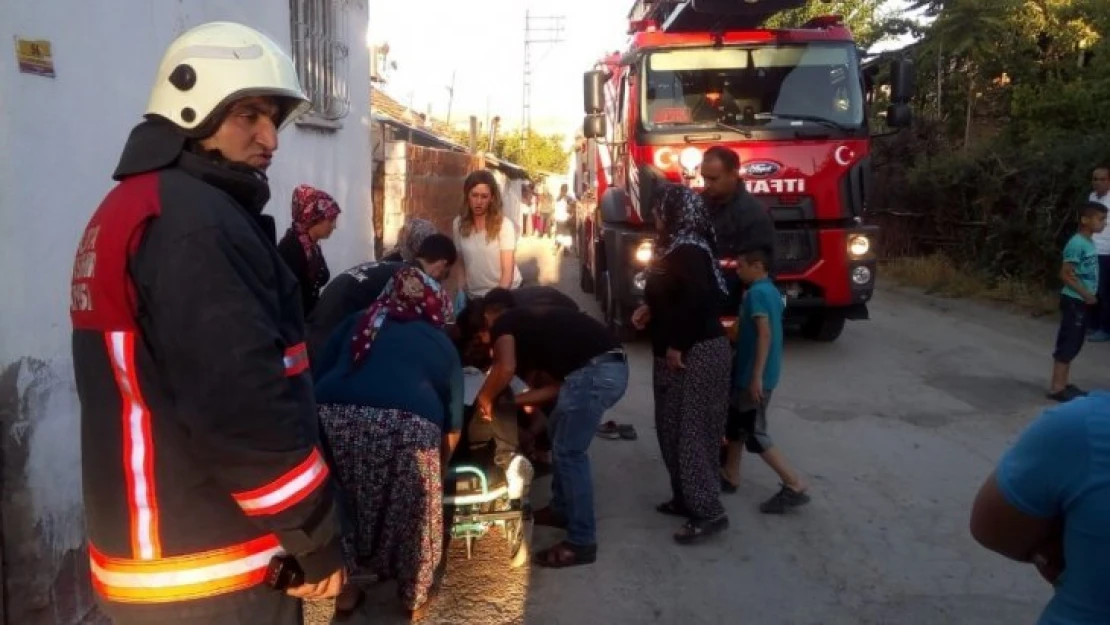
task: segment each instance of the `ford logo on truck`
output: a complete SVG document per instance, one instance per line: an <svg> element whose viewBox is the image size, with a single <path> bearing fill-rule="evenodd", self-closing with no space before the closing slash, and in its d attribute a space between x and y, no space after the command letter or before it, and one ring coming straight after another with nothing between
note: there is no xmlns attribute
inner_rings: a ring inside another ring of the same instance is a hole
<svg viewBox="0 0 1110 625"><path fill-rule="evenodd" d="M748 163L742 167L742 171L746 174L755 177L764 177L772 175L780 170L779 164L769 161L756 161Z"/></svg>

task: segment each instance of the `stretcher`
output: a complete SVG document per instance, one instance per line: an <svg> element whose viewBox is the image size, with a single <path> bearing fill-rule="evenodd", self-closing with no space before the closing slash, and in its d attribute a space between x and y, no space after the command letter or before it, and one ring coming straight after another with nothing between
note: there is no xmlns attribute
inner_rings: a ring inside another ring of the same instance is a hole
<svg viewBox="0 0 1110 625"><path fill-rule="evenodd" d="M517 568L528 563L533 525L529 500L532 466L525 457L516 455L503 472L493 462L492 445L488 443L470 444L465 434L448 468L444 495L445 519L450 525L449 531L452 539L465 541L468 560L472 557L476 541L484 539L495 526L508 543L511 568ZM473 417L475 397L486 374L474 369L464 370L466 422ZM514 394L527 389L518 378L511 384Z"/></svg>

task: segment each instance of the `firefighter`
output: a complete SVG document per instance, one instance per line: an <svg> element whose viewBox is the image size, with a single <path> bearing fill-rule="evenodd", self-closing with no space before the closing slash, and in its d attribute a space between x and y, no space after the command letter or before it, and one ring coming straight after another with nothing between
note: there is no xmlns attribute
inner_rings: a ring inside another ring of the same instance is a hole
<svg viewBox="0 0 1110 625"><path fill-rule="evenodd" d="M301 602L335 596L345 582L336 509L327 466L320 451L297 282L277 254L272 225L260 214L270 195L266 171L277 148L277 132L309 107L289 57L272 40L247 26L212 22L187 31L170 45L160 65L143 122L132 130L114 175L117 182L90 219L78 248L71 285L72 350L81 409L83 480L92 581L102 607L117 624L294 624L303 622Z"/></svg>

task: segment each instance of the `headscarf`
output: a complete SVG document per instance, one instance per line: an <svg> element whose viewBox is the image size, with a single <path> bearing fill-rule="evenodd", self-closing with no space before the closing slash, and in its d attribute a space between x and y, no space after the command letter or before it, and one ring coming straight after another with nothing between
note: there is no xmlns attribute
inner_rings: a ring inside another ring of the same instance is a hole
<svg viewBox="0 0 1110 625"><path fill-rule="evenodd" d="M438 232L436 226L431 222L424 219L417 218L408 221L402 233L401 241L399 241L395 251L400 253L402 259L406 262L411 262L415 259L420 247L429 236Z"/></svg>
<svg viewBox="0 0 1110 625"><path fill-rule="evenodd" d="M356 323L352 339L354 345L352 351L353 362L356 367L363 363L369 354L373 344L387 319L404 322L422 319L440 329L453 317L449 298L441 285L425 272L415 266L406 266L396 272L374 303L370 306Z"/></svg>
<svg viewBox="0 0 1110 625"><path fill-rule="evenodd" d="M337 218L341 211L335 199L325 192L310 186L302 184L295 188L292 199L292 229L304 251L307 262L309 284L316 284L326 271L322 251L317 243L313 241L308 232L310 228L321 222Z"/></svg>
<svg viewBox="0 0 1110 625"><path fill-rule="evenodd" d="M654 241L653 259L663 259L681 245L693 245L702 249L709 255L714 276L721 291L727 295L727 285L721 273L715 251L716 245L716 237L710 217L701 196L688 187L671 183L665 183L656 188L653 211L656 219L661 219L665 229Z"/></svg>

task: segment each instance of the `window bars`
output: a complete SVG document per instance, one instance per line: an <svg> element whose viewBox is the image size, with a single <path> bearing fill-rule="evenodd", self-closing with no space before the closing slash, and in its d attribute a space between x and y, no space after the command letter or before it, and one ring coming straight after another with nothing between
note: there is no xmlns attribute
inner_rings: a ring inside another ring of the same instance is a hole
<svg viewBox="0 0 1110 625"><path fill-rule="evenodd" d="M350 111L350 102L348 80L349 35L348 6L351 0L290 0L291 32L293 58L302 87L312 102L312 108L303 121L311 124L314 119L334 122L344 118Z"/></svg>

